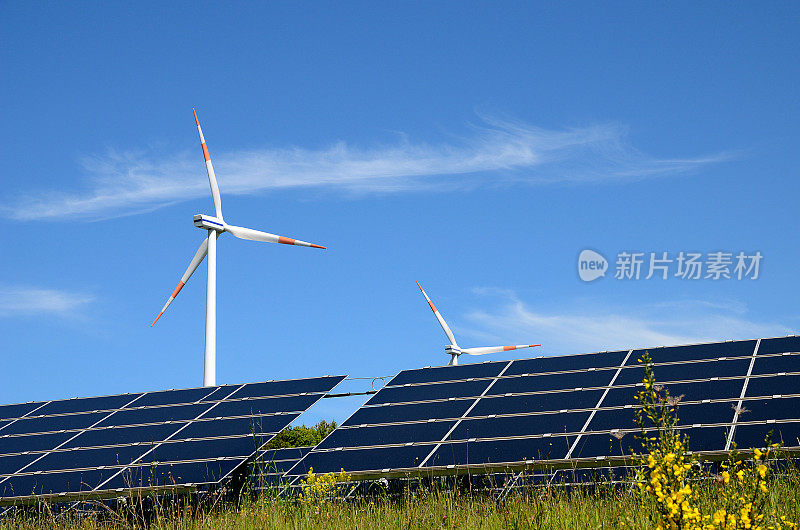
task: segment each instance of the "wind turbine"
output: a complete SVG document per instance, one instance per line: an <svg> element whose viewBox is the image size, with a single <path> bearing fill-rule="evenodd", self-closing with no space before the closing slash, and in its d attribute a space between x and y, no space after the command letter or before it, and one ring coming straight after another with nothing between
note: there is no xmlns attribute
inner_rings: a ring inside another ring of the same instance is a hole
<svg viewBox="0 0 800 530"><path fill-rule="evenodd" d="M445 346L445 352L452 356L448 365L457 365L459 356L463 354L474 355L482 355L486 354L532 347L541 346L541 344L486 347L462 348L458 346L454 336L448 325L424 290L418 282L416 283L424 296L451 344Z"/></svg>
<svg viewBox="0 0 800 530"><path fill-rule="evenodd" d="M220 194L212 163L196 113L193 109L195 119L199 134L212 195L216 217L199 214L194 215L194 226L208 231L208 235L201 244L177 286L150 327L158 321L206 256L208 257L205 345L204 364L204 386L215 386L216 380L216 239L224 233L228 232L240 239L326 249L326 247L302 241L251 229L227 224L223 219Z"/></svg>

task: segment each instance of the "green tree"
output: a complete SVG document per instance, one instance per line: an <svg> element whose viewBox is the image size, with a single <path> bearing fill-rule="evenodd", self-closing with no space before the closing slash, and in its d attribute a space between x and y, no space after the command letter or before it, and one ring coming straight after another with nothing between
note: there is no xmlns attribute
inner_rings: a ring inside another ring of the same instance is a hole
<svg viewBox="0 0 800 530"><path fill-rule="evenodd" d="M311 427L304 425L289 427L285 429L277 435L268 443L267 448L276 449L291 447L314 446L318 444L337 427L337 423L333 421L320 420L320 422Z"/></svg>

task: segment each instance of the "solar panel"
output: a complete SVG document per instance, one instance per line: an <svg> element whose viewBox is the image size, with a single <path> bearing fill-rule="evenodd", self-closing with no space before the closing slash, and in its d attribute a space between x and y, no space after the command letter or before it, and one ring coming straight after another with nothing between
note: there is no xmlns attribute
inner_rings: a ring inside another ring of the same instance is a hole
<svg viewBox="0 0 800 530"><path fill-rule="evenodd" d="M401 372L286 474L300 478L311 467L318 473L337 472L342 468L356 477L441 473L470 469L484 472L535 467L597 466L599 462L620 462L605 468L614 470L633 452L642 450L633 419L637 406L634 395L642 389L643 368L637 361L646 349L630 350L419 369ZM768 431L789 447L800 448L800 361L800 336L649 348L658 384L664 385L673 397L680 399L678 428L690 436L690 450L719 456L736 444L740 447L761 446Z"/></svg>
<svg viewBox="0 0 800 530"><path fill-rule="evenodd" d="M191 489L220 482L255 454L260 447L343 380L345 376L326 376L315 378L87 398L14 405L0 407L0 502L7 503L31 496L89 494L98 496L131 488L176 487Z"/></svg>

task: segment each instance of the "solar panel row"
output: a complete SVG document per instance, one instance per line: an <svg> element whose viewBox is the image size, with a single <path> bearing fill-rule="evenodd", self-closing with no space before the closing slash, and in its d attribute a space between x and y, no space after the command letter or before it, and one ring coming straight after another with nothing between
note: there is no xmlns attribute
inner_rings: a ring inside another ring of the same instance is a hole
<svg viewBox="0 0 800 530"><path fill-rule="evenodd" d="M0 500L23 496L108 491L136 487L167 486L195 486L219 482L250 457L265 443L341 381L345 376L234 385L0 406L0 416L4 422L0 427Z"/></svg>
<svg viewBox="0 0 800 530"><path fill-rule="evenodd" d="M409 370L401 372L288 473L299 477L310 467L321 474L343 468L352 474L368 475L470 466L522 466L533 462L569 460L588 461L627 455L640 448L633 419L636 406L634 396L642 387L643 368L637 361L646 350L632 350ZM679 425L689 435L691 451L724 451L734 443L742 447L762 446L767 431L788 446L800 445L800 336L649 349L658 381L680 400Z"/></svg>

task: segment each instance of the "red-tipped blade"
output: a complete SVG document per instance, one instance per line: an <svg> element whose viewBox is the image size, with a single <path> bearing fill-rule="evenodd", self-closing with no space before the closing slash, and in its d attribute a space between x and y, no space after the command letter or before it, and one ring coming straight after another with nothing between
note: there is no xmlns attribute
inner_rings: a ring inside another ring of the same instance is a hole
<svg viewBox="0 0 800 530"><path fill-rule="evenodd" d="M158 321L189 279L194 272L206 256L208 247L208 241L205 237L181 279L163 307L161 311L151 325L151 328Z"/></svg>

